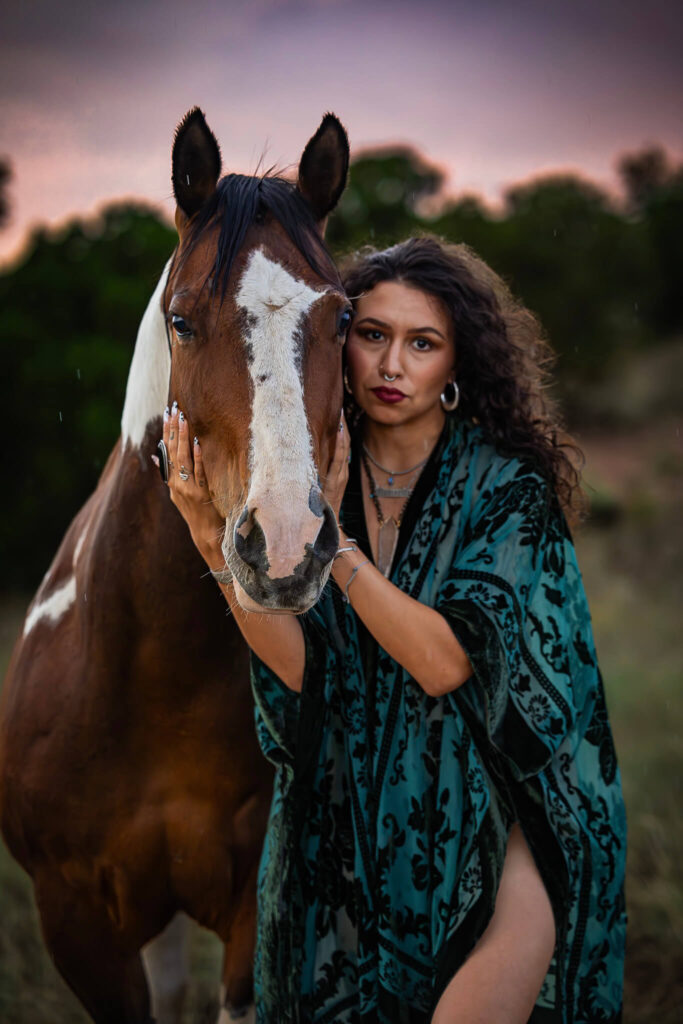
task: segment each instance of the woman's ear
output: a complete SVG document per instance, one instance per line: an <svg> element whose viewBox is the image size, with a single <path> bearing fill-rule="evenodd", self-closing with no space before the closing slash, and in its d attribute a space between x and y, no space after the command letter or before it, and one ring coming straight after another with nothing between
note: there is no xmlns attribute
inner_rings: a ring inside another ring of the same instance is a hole
<svg viewBox="0 0 683 1024"><path fill-rule="evenodd" d="M214 192L221 172L221 156L217 140L209 128L200 109L195 107L188 112L176 129L172 153L172 185L177 204L176 224L179 229L194 215Z"/></svg>
<svg viewBox="0 0 683 1024"><path fill-rule="evenodd" d="M345 187L348 173L349 159L349 146L347 134L339 119L333 114L328 113L323 118L319 128L307 144L301 158L298 171L298 189L310 205L322 235L323 235L328 214L336 207Z"/></svg>

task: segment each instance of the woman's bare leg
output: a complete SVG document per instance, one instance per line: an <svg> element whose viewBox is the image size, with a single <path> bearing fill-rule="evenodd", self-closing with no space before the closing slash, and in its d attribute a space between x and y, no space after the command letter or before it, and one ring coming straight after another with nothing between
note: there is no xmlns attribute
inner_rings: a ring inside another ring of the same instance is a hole
<svg viewBox="0 0 683 1024"><path fill-rule="evenodd" d="M515 824L511 830L493 917L473 951L445 989L432 1019L432 1024L526 1024L539 993L554 951L556 936L554 919L550 901L537 868L519 825Z"/></svg>

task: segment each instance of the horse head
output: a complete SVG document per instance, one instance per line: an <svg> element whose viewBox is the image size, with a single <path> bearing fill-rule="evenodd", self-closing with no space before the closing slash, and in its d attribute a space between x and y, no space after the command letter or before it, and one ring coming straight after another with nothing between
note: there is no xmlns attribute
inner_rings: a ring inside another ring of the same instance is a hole
<svg viewBox="0 0 683 1024"><path fill-rule="evenodd" d="M351 317L351 308L323 239L325 220L339 200L346 181L349 153L347 135L336 117L328 113L302 153L296 185L274 174L258 177L230 174L222 178L219 146L199 109L192 109L179 125L173 146L172 173L179 243L170 268L163 304L171 346L170 393L184 411L200 440L211 498L226 523L222 551L234 578L237 598L245 609L302 613L316 602L328 577L338 545L338 525L320 486L334 448L342 404L341 351Z"/></svg>

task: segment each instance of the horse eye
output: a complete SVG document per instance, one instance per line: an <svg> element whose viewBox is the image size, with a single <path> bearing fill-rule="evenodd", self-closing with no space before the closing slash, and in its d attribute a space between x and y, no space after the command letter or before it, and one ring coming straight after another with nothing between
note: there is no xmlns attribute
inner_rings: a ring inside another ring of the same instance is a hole
<svg viewBox="0 0 683 1024"><path fill-rule="evenodd" d="M179 338L187 338L192 334L192 330L183 318L177 315L173 315L172 322L173 327L176 333Z"/></svg>
<svg viewBox="0 0 683 1024"><path fill-rule="evenodd" d="M338 328L338 334L341 336L345 336L350 326L352 318L352 312L347 309L342 312L339 319Z"/></svg>

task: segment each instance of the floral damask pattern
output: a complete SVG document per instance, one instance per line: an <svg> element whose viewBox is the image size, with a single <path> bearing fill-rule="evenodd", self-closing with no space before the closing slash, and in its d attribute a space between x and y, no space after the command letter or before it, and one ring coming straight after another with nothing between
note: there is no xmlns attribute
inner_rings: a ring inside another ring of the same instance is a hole
<svg viewBox="0 0 683 1024"><path fill-rule="evenodd" d="M264 751L277 765L276 786L259 885L259 939L256 963L257 1014L261 1024L376 1024L427 1024L441 992L485 928L492 913L511 822L519 820L552 900L558 931L555 955L531 1020L571 1024L620 1020L625 921L623 894L625 823L619 777L582 584L564 517L546 483L526 462L497 454L472 424L452 419L422 478L418 504L405 519L392 581L446 617L469 656L475 674L462 687L440 699L431 698L367 635L331 583L303 624L307 645L307 671L301 696L288 692L257 659L252 660L257 726ZM359 518L359 492L350 485L342 512L344 523Z"/></svg>

